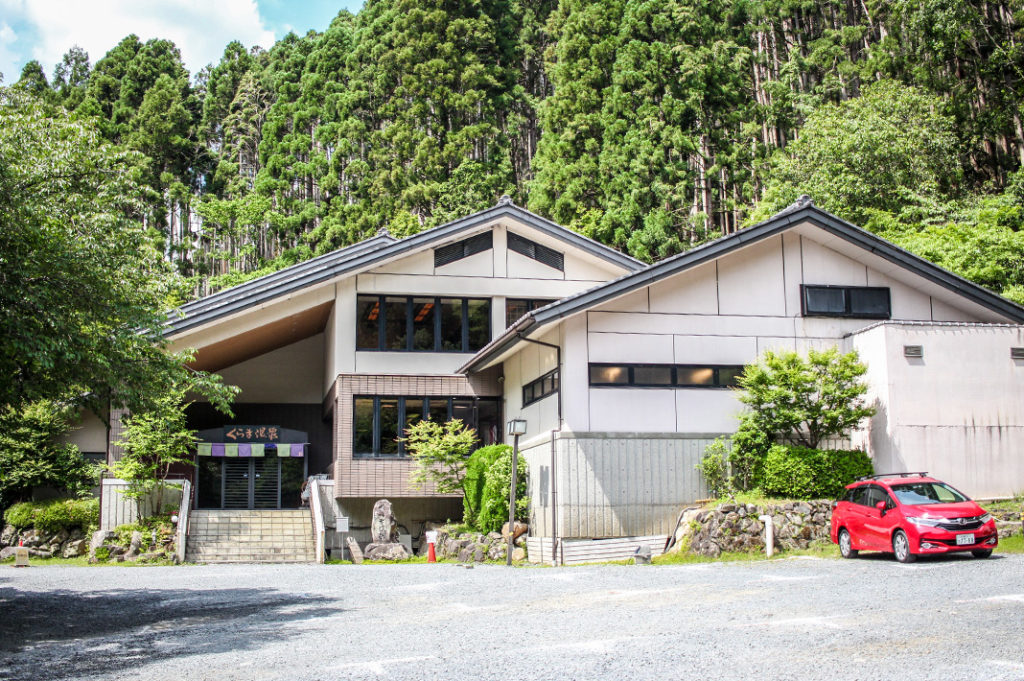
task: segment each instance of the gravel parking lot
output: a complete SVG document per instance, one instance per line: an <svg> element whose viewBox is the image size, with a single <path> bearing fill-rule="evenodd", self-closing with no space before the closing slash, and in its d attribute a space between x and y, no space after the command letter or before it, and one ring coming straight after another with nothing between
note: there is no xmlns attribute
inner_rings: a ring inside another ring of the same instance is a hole
<svg viewBox="0 0 1024 681"><path fill-rule="evenodd" d="M768 562L703 564L677 567L622 566L516 569L495 566L416 565L400 566L195 566L148 568L0 568L0 679L246 679L636 679L947 679L1024 680L1024 556L997 556L987 561L958 556L904 566L880 555L851 561L798 559Z"/></svg>

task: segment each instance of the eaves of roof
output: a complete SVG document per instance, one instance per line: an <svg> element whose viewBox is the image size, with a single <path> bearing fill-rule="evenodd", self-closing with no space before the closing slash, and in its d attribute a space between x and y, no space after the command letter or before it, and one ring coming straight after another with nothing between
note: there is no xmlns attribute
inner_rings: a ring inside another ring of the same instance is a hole
<svg viewBox="0 0 1024 681"><path fill-rule="evenodd" d="M485 366L514 346L522 335L532 332L540 327L718 258L749 244L778 234L800 223L811 222L827 232L858 246L952 291L1017 323L1024 323L1024 308L976 284L943 269L873 234L855 226L813 205L809 200L802 200L763 222L651 265L646 268L565 298L528 313L500 336L483 348L459 369L458 373L468 373Z"/></svg>
<svg viewBox="0 0 1024 681"><path fill-rule="evenodd" d="M319 283L381 264L386 261L446 239L502 217L511 217L541 232L631 272L639 271L645 266L642 262L513 204L506 196L496 206L399 240L394 239L385 233L323 256L304 262L187 304L170 313L164 326L165 334L171 336Z"/></svg>

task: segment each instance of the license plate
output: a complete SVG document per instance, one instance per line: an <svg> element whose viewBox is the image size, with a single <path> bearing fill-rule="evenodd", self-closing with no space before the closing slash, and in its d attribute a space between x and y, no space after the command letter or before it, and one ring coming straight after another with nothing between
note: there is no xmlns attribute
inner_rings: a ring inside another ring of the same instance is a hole
<svg viewBox="0 0 1024 681"><path fill-rule="evenodd" d="M971 545L975 543L975 536L972 532L968 534L957 534L956 541L957 545Z"/></svg>

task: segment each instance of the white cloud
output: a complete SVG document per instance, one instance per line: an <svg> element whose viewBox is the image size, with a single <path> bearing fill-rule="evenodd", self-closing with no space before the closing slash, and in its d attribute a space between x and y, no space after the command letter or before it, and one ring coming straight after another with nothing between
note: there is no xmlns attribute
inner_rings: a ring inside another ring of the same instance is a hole
<svg viewBox="0 0 1024 681"><path fill-rule="evenodd" d="M9 85L14 83L20 74L14 72L15 66L18 60L16 52L14 48L18 38L17 34L10 25L5 22L0 21L0 72L3 76L3 84Z"/></svg>
<svg viewBox="0 0 1024 681"><path fill-rule="evenodd" d="M38 34L38 41L32 46L32 57L39 60L48 74L69 48L76 44L86 49L93 65L127 35L134 33L144 42L153 38L164 38L173 41L179 49L186 66L193 75L207 63L219 61L226 44L232 40L239 40L248 48L258 44L268 49L274 42L273 32L264 26L255 0L95 0L88 2L81 0L33 0L22 5L23 18ZM0 0L0 4L7 4L13 0Z"/></svg>

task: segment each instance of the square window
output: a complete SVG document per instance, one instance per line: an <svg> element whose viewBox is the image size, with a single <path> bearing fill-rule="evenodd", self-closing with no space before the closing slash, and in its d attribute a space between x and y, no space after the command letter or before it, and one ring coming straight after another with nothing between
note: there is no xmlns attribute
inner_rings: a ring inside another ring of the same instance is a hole
<svg viewBox="0 0 1024 681"><path fill-rule="evenodd" d="M842 316L846 311L845 289L807 286L805 290L805 309L807 314Z"/></svg>
<svg viewBox="0 0 1024 681"><path fill-rule="evenodd" d="M714 369L710 367L696 367L680 366L676 368L677 375L676 384L683 386L714 386Z"/></svg>
<svg viewBox="0 0 1024 681"><path fill-rule="evenodd" d="M849 297L850 313L857 316L881 318L887 318L891 317L890 295L889 288L851 288L848 292Z"/></svg>
<svg viewBox="0 0 1024 681"><path fill-rule="evenodd" d="M375 296L357 296L357 350L377 350L380 346L379 328L380 306L379 298Z"/></svg>

